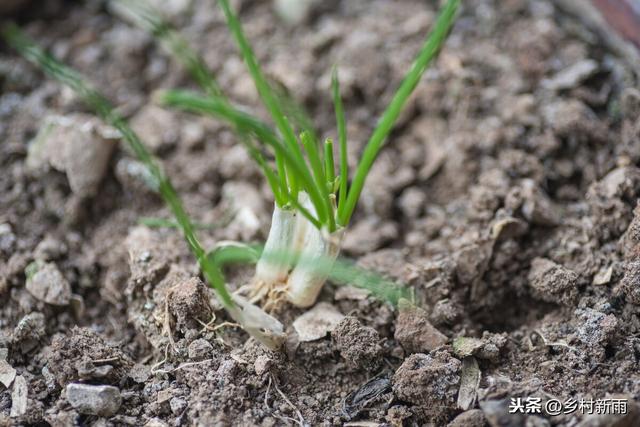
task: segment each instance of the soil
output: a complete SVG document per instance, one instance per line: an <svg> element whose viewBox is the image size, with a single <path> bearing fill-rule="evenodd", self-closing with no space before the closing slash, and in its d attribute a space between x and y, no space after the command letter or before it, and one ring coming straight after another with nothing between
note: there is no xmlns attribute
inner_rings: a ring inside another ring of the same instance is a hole
<svg viewBox="0 0 640 427"><path fill-rule="evenodd" d="M640 206L640 94L634 69L603 47L598 38L546 0L468 1L442 53L425 76L375 165L345 241L345 256L414 288L419 309L401 312L356 290L327 285L319 298L345 316L330 333L306 342L292 338L283 354L268 351L232 324L200 277L194 260L176 229L139 225L140 217L170 217L161 200L145 186L139 163L123 145L90 156L110 156L108 166L75 170L69 153L48 167L28 165L27 157L34 140L53 137L42 132L48 116L66 118L93 141L112 139L107 128L79 126L89 120L79 99L2 46L0 56L0 425L147 425L330 425L581 426L637 425L640 394ZM23 12L18 19L31 36L88 77L119 106L163 163L195 221L218 226L198 231L207 248L222 240L258 241L265 238L273 203L263 178L228 128L213 120L164 110L153 103L158 88L196 87L187 75L148 35L109 13L102 1L70 2L56 0ZM322 135L336 136L329 86L332 64L339 63L348 121L350 160L352 164L435 18L437 2L364 0L318 2L302 22L288 27L274 14L271 2L234 1L265 70L308 109ZM205 58L230 98L267 118L214 1L169 1L168 16ZM508 414L510 398L561 399L629 398L629 416ZM227 276L233 289L245 284L252 271L238 268ZM277 314L288 327L304 311L289 307ZM73 177L73 173L104 173L95 189L95 176ZM71 183L91 183L90 191L77 192ZM80 138L55 131L59 138Z"/></svg>

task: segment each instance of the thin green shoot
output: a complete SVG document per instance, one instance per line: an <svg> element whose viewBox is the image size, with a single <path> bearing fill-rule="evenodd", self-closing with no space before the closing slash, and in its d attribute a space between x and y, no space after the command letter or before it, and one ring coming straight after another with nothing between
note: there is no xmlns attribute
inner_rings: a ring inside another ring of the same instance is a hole
<svg viewBox="0 0 640 427"><path fill-rule="evenodd" d="M287 147L298 164L305 164L302 151L295 137L294 131L288 120L278 99L263 74L253 51L245 35L237 16L232 10L227 0L219 0L226 18L228 26L233 36L250 73L260 96L282 136ZM328 199L322 197L322 191L314 184L306 166L302 173L288 174L289 186L295 195L297 188L291 181L291 176L295 179L302 179L301 188L307 192L317 212L320 224L327 225L330 232L335 230L335 219ZM290 163L286 160L285 167L289 167Z"/></svg>
<svg viewBox="0 0 640 427"><path fill-rule="evenodd" d="M328 189L331 194L335 193L335 179L336 181L335 172L335 168L333 148L333 142L331 138L327 138L324 144L325 174L326 184Z"/></svg>
<svg viewBox="0 0 640 427"><path fill-rule="evenodd" d="M203 60L189 45L187 41L144 0L112 0L109 4L116 13L131 21L144 30L150 33L161 42L164 46L189 72L206 93L213 96L224 96L216 79Z"/></svg>
<svg viewBox="0 0 640 427"><path fill-rule="evenodd" d="M17 26L10 24L2 29L2 35L6 42L28 60L43 69L47 74L73 89L105 122L118 130L140 160L147 168L151 176L156 180L158 190L174 215L179 226L206 279L214 289L223 305L228 309L233 309L235 306L229 293L226 288L224 278L218 266L208 261L205 251L199 242L195 234L195 230L172 184L159 165L126 121L113 107L109 101L89 84L85 80L80 74L61 63L38 47L35 43L21 33Z"/></svg>
<svg viewBox="0 0 640 427"><path fill-rule="evenodd" d="M244 60L257 88L258 92L288 147L296 157L302 158L302 154L296 140L294 130L286 119L277 97L274 93L263 74L253 51L245 36L237 17L233 12L227 0L221 0L220 2L230 30L240 50Z"/></svg>
<svg viewBox="0 0 640 427"><path fill-rule="evenodd" d="M345 205L347 195L348 177L347 141L346 120L340 90L337 68L334 66L332 74L332 90L334 107L338 132L339 152L340 165L338 203L338 220L341 225L346 226L346 223L340 222L340 207Z"/></svg>
<svg viewBox="0 0 640 427"><path fill-rule="evenodd" d="M323 163L319 154L317 141L312 138L311 134L305 131L300 135L300 139L308 157L315 180L315 186L320 189L322 199L328 212L332 212L333 210L330 204L329 191L326 184L326 178ZM330 231L335 229L335 216L331 213L328 217L329 221L328 226Z"/></svg>
<svg viewBox="0 0 640 427"><path fill-rule="evenodd" d="M243 144L248 151L250 155L262 170L273 192L275 201L278 206L285 206L288 202L289 197L286 192L286 180L284 185L280 182L277 175L267 163L259 149L243 131L237 128L236 129Z"/></svg>
<svg viewBox="0 0 640 427"><path fill-rule="evenodd" d="M285 115L289 119L296 129L303 130L311 134L314 140L318 141L319 139L313 122L303 106L291 95L286 87L269 76L265 76L271 87Z"/></svg>
<svg viewBox="0 0 640 427"><path fill-rule="evenodd" d="M260 256L261 250L254 246L236 242L220 242L215 248L207 253L208 260L218 266L220 270L229 265L238 264L256 264L258 261Z"/></svg>
<svg viewBox="0 0 640 427"><path fill-rule="evenodd" d="M406 75L383 114L363 151L361 159L357 167L344 205L339 206L339 223L346 226L349 222L361 193L366 179L376 158L408 99L414 90L431 61L436 57L445 41L455 19L455 16L460 0L448 0L438 18L432 31L425 42L413 65Z"/></svg>
<svg viewBox="0 0 640 427"><path fill-rule="evenodd" d="M318 149L317 141L313 139L309 133L305 131L300 134L300 140L307 154L307 155L315 181L318 186L326 182L325 173Z"/></svg>
<svg viewBox="0 0 640 427"><path fill-rule="evenodd" d="M138 26L153 35L183 65L202 89L211 97L216 99L220 102L230 103L222 91L214 75L209 70L204 61L189 45L187 41L144 0L113 0L110 4L116 13L133 22ZM261 154L242 133L238 132L239 139L262 170L274 195L274 199L279 206L285 206L288 202L282 189L287 187L286 177L280 168L284 166L284 162L278 162L278 172L273 172ZM286 95L279 95L281 99L286 100ZM292 101L287 101L289 105L294 105Z"/></svg>
<svg viewBox="0 0 640 427"><path fill-rule="evenodd" d="M300 190L300 180L296 172L295 174L288 165L287 167L287 162L277 153L275 153L276 159L280 157L284 165L285 172L289 187L289 190L293 198L297 200ZM287 117L283 116L282 118L283 122L287 124L288 127L291 127L290 123ZM303 157L296 156L296 161L298 161L302 164L304 161ZM286 145L286 139L285 142Z"/></svg>
<svg viewBox="0 0 640 427"><path fill-rule="evenodd" d="M180 225L174 220L164 218L154 217L141 217L136 221L140 224L146 226L150 228L180 228ZM197 230L211 230L219 227L224 224L214 224L206 223L192 222L193 228Z"/></svg>

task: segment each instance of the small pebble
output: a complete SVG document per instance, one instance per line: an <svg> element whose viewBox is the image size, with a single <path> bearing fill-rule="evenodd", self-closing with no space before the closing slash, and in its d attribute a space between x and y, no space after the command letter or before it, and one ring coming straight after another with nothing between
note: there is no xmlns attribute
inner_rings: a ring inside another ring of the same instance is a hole
<svg viewBox="0 0 640 427"><path fill-rule="evenodd" d="M263 355L259 355L256 359L254 363L254 367L256 374L260 376L267 372L271 367L273 363L273 360L267 356Z"/></svg>
<svg viewBox="0 0 640 427"><path fill-rule="evenodd" d="M74 409L76 409L79 413L89 415L95 415L105 417L109 417L115 415L121 406L122 398L119 389L113 386L101 385L93 385L72 383L67 386L66 393L67 399Z"/></svg>
<svg viewBox="0 0 640 427"><path fill-rule="evenodd" d="M27 277L26 288L29 293L39 300L52 305L65 306L69 304L71 297L71 286L54 263L34 262L28 266L26 271Z"/></svg>
<svg viewBox="0 0 640 427"><path fill-rule="evenodd" d="M7 389L12 384L16 376L16 371L6 360L0 359L0 381Z"/></svg>

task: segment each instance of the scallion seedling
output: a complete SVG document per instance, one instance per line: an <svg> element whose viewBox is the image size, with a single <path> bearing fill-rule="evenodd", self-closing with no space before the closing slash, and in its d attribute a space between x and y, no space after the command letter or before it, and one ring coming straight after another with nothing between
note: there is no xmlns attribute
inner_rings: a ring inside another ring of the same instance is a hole
<svg viewBox="0 0 640 427"><path fill-rule="evenodd" d="M254 296L267 296L267 308L285 300L301 308L313 305L328 276L327 268L317 268L313 261L302 263L300 259L335 260L339 254L345 229L350 221L372 166L408 99L420 80L424 72L443 44L454 22L459 0L448 0L414 62L383 114L365 147L350 184L347 163L347 143L346 120L341 98L337 70L332 71L332 92L338 131L338 172L336 176L332 141L327 139L322 146L309 128L303 128L299 134L289 120L283 104L265 77L239 21L228 0L219 0L231 33L239 49L263 103L275 124L276 130L247 113L233 106L223 95L209 93L205 96L183 91L169 91L160 96L163 103L194 112L210 114L229 122L244 136L250 135L259 144L255 145L244 141L265 175L273 191L275 203L270 231L262 255L257 264L253 285ZM268 163L262 151L268 151L274 159L273 164ZM290 254L273 259L269 253Z"/></svg>

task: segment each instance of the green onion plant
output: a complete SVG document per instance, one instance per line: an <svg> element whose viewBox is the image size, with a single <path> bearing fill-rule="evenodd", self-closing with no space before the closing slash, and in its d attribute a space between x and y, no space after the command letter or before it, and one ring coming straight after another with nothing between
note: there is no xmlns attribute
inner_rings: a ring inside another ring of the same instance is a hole
<svg viewBox="0 0 640 427"><path fill-rule="evenodd" d="M243 136L242 140L262 170L274 195L274 207L271 225L263 253L257 264L253 285L253 295L256 300L266 298L266 306L270 307L284 301L299 307L307 307L313 305L328 276L328 269L316 267L319 263L299 263L299 259L336 259L339 254L344 233L350 222L370 170L408 99L430 63L440 50L454 22L459 0L448 0L414 62L389 103L365 146L351 179L347 162L347 136L345 113L341 97L337 69L332 72L332 96L336 116L338 156L334 158L333 140L327 138L321 143L310 128L291 120L283 102L266 78L237 16L227 0L219 0L229 28L263 103L275 125L275 129L239 108L235 107L223 95L208 93L201 95L186 91L167 91L159 97L162 103L193 112L212 115L229 123ZM291 254L274 259L267 254L274 253Z"/></svg>

